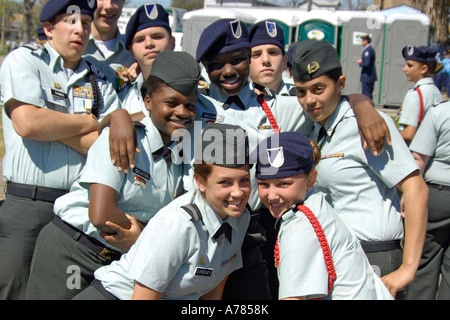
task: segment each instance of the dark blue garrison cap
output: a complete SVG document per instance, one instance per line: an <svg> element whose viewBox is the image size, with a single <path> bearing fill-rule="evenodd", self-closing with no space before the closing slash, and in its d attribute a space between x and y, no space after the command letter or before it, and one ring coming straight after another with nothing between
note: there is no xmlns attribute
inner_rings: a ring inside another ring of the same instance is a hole
<svg viewBox="0 0 450 320"><path fill-rule="evenodd" d="M87 14L93 17L95 11L97 7L97 0L49 0L42 9L40 16L40 22L44 23L45 22L51 20L60 14L71 13L69 14L76 13Z"/></svg>
<svg viewBox="0 0 450 320"><path fill-rule="evenodd" d="M134 36L137 32L152 27L166 27L170 32L169 16L168 12L159 4L154 3L150 4L141 5L132 16L127 24L126 31L126 45L127 49L131 44Z"/></svg>
<svg viewBox="0 0 450 320"><path fill-rule="evenodd" d="M267 20L256 23L249 28L249 38L251 47L254 47L260 45L268 44L272 44L276 45L281 48L283 52L285 52L284 45L284 38L283 31L279 25L273 21Z"/></svg>
<svg viewBox="0 0 450 320"><path fill-rule="evenodd" d="M256 159L256 179L275 179L288 177L303 173L308 173L314 166L313 149L309 139L305 135L295 132L280 132L282 133L273 135L260 143L252 155L252 159Z"/></svg>
<svg viewBox="0 0 450 320"><path fill-rule="evenodd" d="M202 59L235 50L245 48L250 48L250 45L248 35L248 30L245 24L238 19L222 19L213 23L203 30L199 40L196 55L196 60L200 62Z"/></svg>
<svg viewBox="0 0 450 320"><path fill-rule="evenodd" d="M427 62L431 62L435 61L436 53L437 55L437 50L431 47L423 46L419 46L419 47L411 45L410 45L403 48L402 53L405 60L412 60L425 63Z"/></svg>
<svg viewBox="0 0 450 320"><path fill-rule="evenodd" d="M36 27L35 31L37 35L39 40L44 41L42 40L47 40L47 37L44 30L43 25L40 25Z"/></svg>

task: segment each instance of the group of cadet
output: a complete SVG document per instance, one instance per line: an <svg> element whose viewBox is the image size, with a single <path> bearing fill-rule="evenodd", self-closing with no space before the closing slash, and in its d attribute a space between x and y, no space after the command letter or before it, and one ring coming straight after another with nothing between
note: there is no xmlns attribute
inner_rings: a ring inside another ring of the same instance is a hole
<svg viewBox="0 0 450 320"><path fill-rule="evenodd" d="M282 29L273 21L263 21L247 28L241 20L220 19L203 30L195 56L176 50L166 10L160 4L146 4L135 10L122 37L116 26L125 0L48 0L40 15L45 43L27 45L11 52L1 65L2 115L6 150L2 172L7 182L6 198L0 209L0 299L214 299L237 300L303 299L446 299L450 297L449 207L450 179L450 116L431 78L436 65L431 48L408 46L403 51L406 75L416 86L406 93L399 122L400 131L389 116L377 111L365 94L340 95L346 83L336 50L326 41L301 41L285 53Z"/></svg>

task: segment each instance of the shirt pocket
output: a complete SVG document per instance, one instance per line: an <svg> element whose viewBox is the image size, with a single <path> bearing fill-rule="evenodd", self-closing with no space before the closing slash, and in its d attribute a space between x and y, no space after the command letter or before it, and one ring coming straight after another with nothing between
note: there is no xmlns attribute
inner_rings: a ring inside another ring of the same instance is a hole
<svg viewBox="0 0 450 320"><path fill-rule="evenodd" d="M56 111L64 113L69 113L68 108L68 97L66 93L62 91L48 87L43 86L42 88L43 96L47 108Z"/></svg>

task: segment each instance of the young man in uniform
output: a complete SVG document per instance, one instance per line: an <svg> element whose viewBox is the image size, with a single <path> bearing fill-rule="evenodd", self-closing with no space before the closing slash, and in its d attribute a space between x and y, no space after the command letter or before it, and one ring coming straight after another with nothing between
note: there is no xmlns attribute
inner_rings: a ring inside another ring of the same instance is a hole
<svg viewBox="0 0 450 320"><path fill-rule="evenodd" d="M124 37L120 32L117 24L122 12L125 0L97 0L97 8L94 15L91 27L91 35L86 49L84 54L84 58L96 66L107 78L111 82L117 91L128 82L127 73L128 68L134 64L134 59L126 48Z"/></svg>
<svg viewBox="0 0 450 320"><path fill-rule="evenodd" d="M256 92L263 92L265 87L269 89L276 94L289 95L289 86L283 80L283 73L287 67L288 56L285 53L283 31L279 25L274 21L266 20L252 25L249 29L249 37L251 48L250 78L253 83L254 88Z"/></svg>
<svg viewBox="0 0 450 320"><path fill-rule="evenodd" d="M362 93L372 99L372 96L374 88L374 84L377 80L375 65L375 52L371 44L371 39L369 35L364 35L362 38L362 45L364 48L361 59L357 60L358 65L362 68L361 73L360 80L362 84Z"/></svg>
<svg viewBox="0 0 450 320"><path fill-rule="evenodd" d="M6 199L0 209L0 251L2 255L0 262L0 299L24 299L31 260L36 239L41 228L53 219L53 202L60 196L65 194L83 167L88 149L98 136L98 121L111 111L120 108L120 102L111 84L98 77L101 73L81 58L89 38L92 17L96 7L96 1L76 0L50 0L45 4L40 17L48 40L45 46L23 47L16 50L5 59L1 66L0 81L2 88L3 118L3 127L6 146L6 152L3 162L3 174L7 182Z"/></svg>

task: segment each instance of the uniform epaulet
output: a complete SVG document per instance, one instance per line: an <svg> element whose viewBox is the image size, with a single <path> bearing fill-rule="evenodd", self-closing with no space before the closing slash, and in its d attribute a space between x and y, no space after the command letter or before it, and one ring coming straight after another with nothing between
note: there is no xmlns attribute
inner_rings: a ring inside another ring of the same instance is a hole
<svg viewBox="0 0 450 320"><path fill-rule="evenodd" d="M202 216L200 210L196 204L192 203L193 204L188 204L180 207L185 210L192 218L191 220L194 222L200 220L202 220Z"/></svg>
<svg viewBox="0 0 450 320"><path fill-rule="evenodd" d="M198 91L198 93L208 96L209 94L209 85L203 80L199 80L197 89Z"/></svg>
<svg viewBox="0 0 450 320"><path fill-rule="evenodd" d="M44 46L41 45L36 43L28 43L22 46L22 47L26 48L32 51L36 51L44 49Z"/></svg>
<svg viewBox="0 0 450 320"><path fill-rule="evenodd" d="M105 75L96 67L91 63L89 61L85 60L90 69L90 70L96 77L105 81L107 81L107 79Z"/></svg>
<svg viewBox="0 0 450 320"><path fill-rule="evenodd" d="M449 102L450 100L445 100L438 102L432 105L432 107L435 107L445 103Z"/></svg>
<svg viewBox="0 0 450 320"><path fill-rule="evenodd" d="M146 127L145 124L139 121L134 121L133 124L135 128L144 128Z"/></svg>

